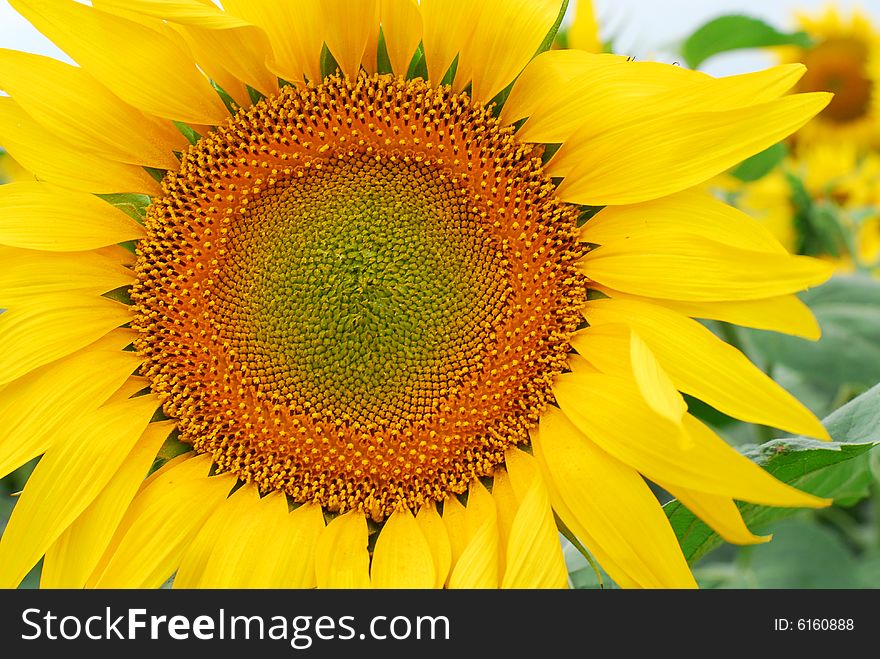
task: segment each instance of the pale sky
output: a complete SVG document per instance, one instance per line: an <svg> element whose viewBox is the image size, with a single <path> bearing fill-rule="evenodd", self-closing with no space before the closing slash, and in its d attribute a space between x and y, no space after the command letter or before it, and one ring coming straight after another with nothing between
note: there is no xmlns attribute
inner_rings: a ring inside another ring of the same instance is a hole
<svg viewBox="0 0 880 659"><path fill-rule="evenodd" d="M795 9L810 11L821 9L829 0L593 0L602 28L603 37L615 37L616 51L645 60L675 61L670 47L707 20L726 13L744 13L761 18L781 29L793 29L792 15ZM8 0L0 0L0 47L36 52L65 59L62 52L42 36L10 7ZM715 75L728 75L762 68L771 63L767 57L754 52L720 55L706 62L704 69ZM858 7L874 17L880 30L880 0L836 0L835 4L844 9Z"/></svg>

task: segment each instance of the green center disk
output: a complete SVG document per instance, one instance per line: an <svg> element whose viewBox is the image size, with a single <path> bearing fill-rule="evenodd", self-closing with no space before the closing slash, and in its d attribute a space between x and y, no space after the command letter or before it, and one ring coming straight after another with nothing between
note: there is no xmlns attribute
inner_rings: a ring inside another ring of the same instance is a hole
<svg viewBox="0 0 880 659"><path fill-rule="evenodd" d="M300 177L281 181L263 191L231 227L229 245L232 266L218 286L219 296L238 317L229 320L230 340L256 389L274 397L285 397L315 409L376 422L418 418L429 413L453 384L480 366L486 337L501 316L509 287L499 245L482 226L478 209L469 207L468 188L448 180L432 165L396 162L375 156L329 161Z"/></svg>

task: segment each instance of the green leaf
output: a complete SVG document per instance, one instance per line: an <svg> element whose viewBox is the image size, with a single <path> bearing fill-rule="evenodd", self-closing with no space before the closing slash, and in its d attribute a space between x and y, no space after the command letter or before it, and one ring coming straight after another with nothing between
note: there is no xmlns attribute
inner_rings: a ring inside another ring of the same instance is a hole
<svg viewBox="0 0 880 659"><path fill-rule="evenodd" d="M773 46L790 45L808 47L811 41L805 32L783 33L759 19L744 15L727 15L712 20L700 27L686 39L682 47L682 54L689 67L697 68L711 56L728 51L749 48L760 48Z"/></svg>
<svg viewBox="0 0 880 659"><path fill-rule="evenodd" d="M849 385L862 389L880 381L880 281L865 275L838 275L822 286L803 293L800 298L812 309L821 327L823 335L819 341L815 342L776 333L753 330L748 332L749 345L769 364L781 364L823 384L837 387Z"/></svg>
<svg viewBox="0 0 880 659"><path fill-rule="evenodd" d="M750 182L755 181L763 177L771 171L781 162L782 162L788 153L788 148L785 143L780 142L758 153L743 161L731 171L731 174L738 179L745 182Z"/></svg>
<svg viewBox="0 0 880 659"><path fill-rule="evenodd" d="M724 587L760 589L783 588L849 588L868 587L862 580L857 559L840 537L831 530L809 519L795 518L781 521L773 526L774 542L745 548L732 573L719 585Z"/></svg>
<svg viewBox="0 0 880 659"><path fill-rule="evenodd" d="M880 384L846 404L822 422L836 442L822 442L805 438L778 439L764 444L744 447L742 452L778 479L804 491L823 497L853 501L866 496L871 479L869 464L869 452L880 440ZM720 537L678 501L674 500L663 506L687 560L692 563L723 543ZM773 521L791 516L800 509L766 507L753 504L739 503L740 512L749 528L757 530Z"/></svg>

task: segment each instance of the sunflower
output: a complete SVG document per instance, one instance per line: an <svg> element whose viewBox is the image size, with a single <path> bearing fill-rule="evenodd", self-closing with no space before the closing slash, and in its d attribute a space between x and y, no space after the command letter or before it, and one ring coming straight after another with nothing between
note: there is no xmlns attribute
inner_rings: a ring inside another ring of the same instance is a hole
<svg viewBox="0 0 880 659"><path fill-rule="evenodd" d="M800 62L806 64L808 70L795 87L800 92L823 91L834 92L834 97L827 107L795 136L797 141L807 143L821 142L834 143L843 140L863 147L880 146L880 35L866 15L856 8L846 17L833 5L828 5L820 15L797 14L798 25L812 40L812 44L804 48L788 47L780 49L781 59L787 62Z"/></svg>
<svg viewBox="0 0 880 659"><path fill-rule="evenodd" d="M720 80L678 67L572 50L547 50L566 3L504 0L330 1L226 0L223 8L197 0L12 0L12 5L81 66L7 50L0 57L0 143L39 180L0 187L2 261L0 342L0 475L40 455L0 542L0 583L13 588L41 558L43 587L159 587L174 576L173 587L566 587L560 528L579 539L620 586L693 587L694 580L649 481L673 494L733 543L765 542L746 528L734 500L789 507L828 505L775 479L733 449L687 411L683 391L737 418L823 439L827 432L807 409L693 317L718 319L815 338L820 329L794 293L830 276L826 263L788 253L756 221L698 189L705 181L792 133L828 104L828 93L786 95L805 70L797 64Z"/></svg>
<svg viewBox="0 0 880 659"><path fill-rule="evenodd" d="M780 165L758 180L743 182L724 174L709 185L720 190L740 208L759 220L788 251L826 259L842 272L875 268L880 255L878 221L880 213L880 155L874 151L864 153L851 142L806 144L788 155Z"/></svg>

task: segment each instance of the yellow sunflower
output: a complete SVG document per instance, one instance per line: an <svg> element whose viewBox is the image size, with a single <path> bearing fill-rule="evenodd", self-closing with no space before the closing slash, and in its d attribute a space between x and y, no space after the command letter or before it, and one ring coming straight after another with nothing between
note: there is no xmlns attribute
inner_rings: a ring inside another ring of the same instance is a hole
<svg viewBox="0 0 880 659"><path fill-rule="evenodd" d="M803 145L770 172L758 180L744 183L727 174L713 181L710 186L722 190L734 200L736 205L760 221L788 251L828 259L840 272L875 268L880 254L880 231L877 226L880 215L880 154L873 152L861 153L857 146L848 142Z"/></svg>
<svg viewBox="0 0 880 659"><path fill-rule="evenodd" d="M828 91L834 93L834 98L818 116L797 133L796 140L805 143L823 142L834 143L844 140L863 147L880 146L880 33L872 24L869 17L856 8L846 17L833 5L828 5L820 15L797 14L798 25L813 41L812 46L805 48L788 47L780 49L781 59L787 62L801 62L807 66L807 72L794 88L799 92Z"/></svg>
<svg viewBox="0 0 880 659"><path fill-rule="evenodd" d="M817 418L735 350L691 317L710 318L816 338L820 328L793 293L826 280L832 270L818 260L790 255L755 220L695 189L742 159L783 139L827 105L829 94L785 94L805 72L798 64L720 80L678 67L570 50L544 52L564 8L560 2L499 0L333 1L225 0L223 8L197 0L11 0L12 5L81 66L7 50L0 53L0 141L39 181L0 187L0 308L0 475L42 454L0 540L0 584L13 588L41 558L43 587L158 587L174 575L174 587L566 587L567 577L555 514L620 586L691 587L696 584L648 480L667 489L733 543L762 542L746 528L734 500L795 508L829 503L778 482L688 413L682 391L735 417L798 434L828 438Z"/></svg>

